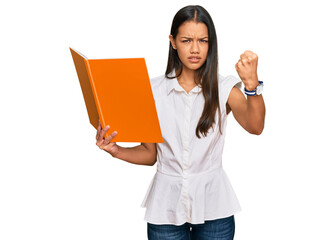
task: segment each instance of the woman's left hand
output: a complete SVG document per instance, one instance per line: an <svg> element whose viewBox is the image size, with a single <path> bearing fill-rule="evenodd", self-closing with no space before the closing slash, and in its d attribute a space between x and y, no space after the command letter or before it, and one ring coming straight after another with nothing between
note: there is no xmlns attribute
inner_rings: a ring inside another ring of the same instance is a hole
<svg viewBox="0 0 336 240"><path fill-rule="evenodd" d="M253 52L249 50L247 50L242 54L241 53L240 58L238 61L235 66L237 72L239 76L243 82L247 90L252 91L259 85L257 73L258 55Z"/></svg>

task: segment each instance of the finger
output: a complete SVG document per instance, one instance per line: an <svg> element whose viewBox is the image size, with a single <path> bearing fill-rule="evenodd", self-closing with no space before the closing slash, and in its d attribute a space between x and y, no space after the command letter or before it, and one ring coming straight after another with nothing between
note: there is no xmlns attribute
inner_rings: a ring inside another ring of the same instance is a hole
<svg viewBox="0 0 336 240"><path fill-rule="evenodd" d="M241 61L243 65L247 65L249 62L250 61L246 58L243 58Z"/></svg>
<svg viewBox="0 0 336 240"><path fill-rule="evenodd" d="M99 134L101 130L101 127L100 120L98 120L98 125L97 129L96 140L98 140Z"/></svg>
<svg viewBox="0 0 336 240"><path fill-rule="evenodd" d="M101 126L100 120L98 120L98 130L101 130L102 129Z"/></svg>
<svg viewBox="0 0 336 240"><path fill-rule="evenodd" d="M238 61L235 66L235 67L238 72L239 66L239 61Z"/></svg>
<svg viewBox="0 0 336 240"><path fill-rule="evenodd" d="M108 140L107 142L105 138L104 138L100 140L97 140L96 146L97 145L100 149L104 149L104 147L108 144Z"/></svg>
<svg viewBox="0 0 336 240"><path fill-rule="evenodd" d="M111 141L117 134L117 133L115 130L113 133L106 138L104 138L104 140L99 141L101 142L97 142L97 145L100 149L105 150L115 144L115 142L111 142Z"/></svg>
<svg viewBox="0 0 336 240"><path fill-rule="evenodd" d="M257 54L249 50L248 50L244 52L246 57L250 57L252 61L253 60L258 58Z"/></svg>
<svg viewBox="0 0 336 240"><path fill-rule="evenodd" d="M252 56L256 54L252 51L248 50L247 50L243 53L247 56Z"/></svg>
<svg viewBox="0 0 336 240"><path fill-rule="evenodd" d="M253 62L253 64L257 63L258 60L256 55L252 55L254 56L247 56L242 59L243 65L252 64Z"/></svg>
<svg viewBox="0 0 336 240"><path fill-rule="evenodd" d="M106 126L101 130L99 134L98 141L104 140L103 139L103 138L110 127L109 126L108 124L107 126Z"/></svg>
<svg viewBox="0 0 336 240"><path fill-rule="evenodd" d="M253 52L249 50L247 50L242 54L239 56L242 58L251 57L253 59L258 56Z"/></svg>
<svg viewBox="0 0 336 240"><path fill-rule="evenodd" d="M115 131L104 140L104 144L109 144L113 138L117 135L117 132Z"/></svg>

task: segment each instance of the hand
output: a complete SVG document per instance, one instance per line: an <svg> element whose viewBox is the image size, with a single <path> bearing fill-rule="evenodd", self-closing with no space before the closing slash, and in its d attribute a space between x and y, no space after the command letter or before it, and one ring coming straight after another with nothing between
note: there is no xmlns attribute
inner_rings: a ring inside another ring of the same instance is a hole
<svg viewBox="0 0 336 240"><path fill-rule="evenodd" d="M110 142L117 134L117 132L115 131L110 135L106 138L104 138L105 135L109 128L110 128L109 125L108 125L102 129L100 122L100 119L99 122L97 129L96 140L97 140L96 144L100 149L104 150L109 153L114 157L116 156L119 151L119 146L114 142Z"/></svg>
<svg viewBox="0 0 336 240"><path fill-rule="evenodd" d="M239 76L243 82L247 90L252 91L259 85L257 73L258 56L254 53L248 50L241 54L239 59L235 66L236 70L237 71Z"/></svg>

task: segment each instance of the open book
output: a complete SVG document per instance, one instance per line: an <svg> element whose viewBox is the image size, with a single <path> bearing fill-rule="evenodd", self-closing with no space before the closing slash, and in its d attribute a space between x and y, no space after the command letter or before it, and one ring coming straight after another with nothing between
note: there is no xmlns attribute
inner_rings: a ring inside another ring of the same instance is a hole
<svg viewBox="0 0 336 240"><path fill-rule="evenodd" d="M119 133L111 140L114 142L140 142L163 143L163 140L150 82L144 57L143 58L113 59L88 59L82 54L70 48L82 91L90 122L97 130L99 118L103 128L108 124L110 128L104 137L106 137L116 131Z"/></svg>

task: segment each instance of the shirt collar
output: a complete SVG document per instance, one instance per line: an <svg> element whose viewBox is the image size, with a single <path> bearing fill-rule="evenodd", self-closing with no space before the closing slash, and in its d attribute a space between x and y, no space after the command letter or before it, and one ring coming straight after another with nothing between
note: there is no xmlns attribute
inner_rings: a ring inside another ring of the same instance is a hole
<svg viewBox="0 0 336 240"><path fill-rule="evenodd" d="M166 85L167 83L167 96L174 88L177 91L181 92L185 92L185 91L178 82L176 77L175 77L172 79L167 78ZM201 92L202 88L198 85L196 86L188 93L192 92L197 93ZM175 69L170 73L167 75L170 77L176 76L175 73Z"/></svg>

